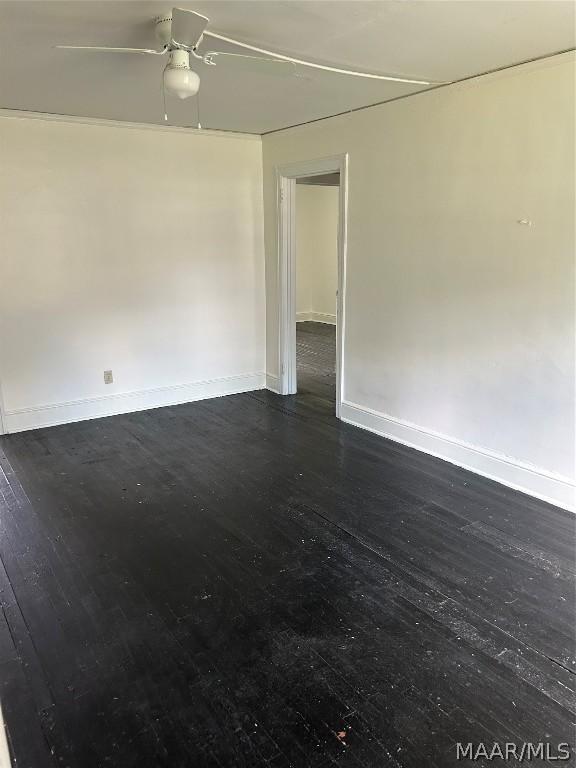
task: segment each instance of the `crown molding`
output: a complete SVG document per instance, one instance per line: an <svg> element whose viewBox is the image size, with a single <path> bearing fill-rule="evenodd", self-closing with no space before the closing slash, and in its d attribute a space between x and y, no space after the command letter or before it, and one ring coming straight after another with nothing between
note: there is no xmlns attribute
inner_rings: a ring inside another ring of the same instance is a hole
<svg viewBox="0 0 576 768"><path fill-rule="evenodd" d="M385 106L400 101L430 94L443 89L463 89L480 86L491 80L514 76L529 71L550 67L563 65L567 62L576 62L576 49L571 48L523 61L514 63L484 72L466 76L462 78L426 87L416 91L336 113L325 117L321 117L284 127L265 131L261 136L268 136L304 126L329 120L339 117L346 117L354 113Z"/></svg>
<svg viewBox="0 0 576 768"><path fill-rule="evenodd" d="M166 132L190 134L198 136L205 136L228 139L240 139L250 141L261 141L261 136L257 134L208 129L201 129L160 124L130 122L87 117L63 115L50 113L0 108L0 118L8 119L35 120L75 125L99 126L137 130L148 130Z"/></svg>

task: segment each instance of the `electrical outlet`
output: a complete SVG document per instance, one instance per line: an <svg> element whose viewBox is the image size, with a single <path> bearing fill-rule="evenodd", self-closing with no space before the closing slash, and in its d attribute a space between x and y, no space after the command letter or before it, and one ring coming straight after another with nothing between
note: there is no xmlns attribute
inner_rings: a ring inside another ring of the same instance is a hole
<svg viewBox="0 0 576 768"><path fill-rule="evenodd" d="M113 375L112 370L105 370L104 373L104 383L107 384L112 384L113 382Z"/></svg>

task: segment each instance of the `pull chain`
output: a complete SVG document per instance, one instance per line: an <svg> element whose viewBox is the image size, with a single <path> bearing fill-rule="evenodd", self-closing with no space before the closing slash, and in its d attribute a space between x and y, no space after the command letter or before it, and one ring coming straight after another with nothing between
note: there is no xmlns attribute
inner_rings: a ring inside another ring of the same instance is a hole
<svg viewBox="0 0 576 768"><path fill-rule="evenodd" d="M163 84L162 87L162 96L163 100L164 116L164 121L168 121L167 111L166 106L166 94L165 89Z"/></svg>
<svg viewBox="0 0 576 768"><path fill-rule="evenodd" d="M199 90L196 95L197 97L197 127L200 131L201 129L200 106L200 95Z"/></svg>

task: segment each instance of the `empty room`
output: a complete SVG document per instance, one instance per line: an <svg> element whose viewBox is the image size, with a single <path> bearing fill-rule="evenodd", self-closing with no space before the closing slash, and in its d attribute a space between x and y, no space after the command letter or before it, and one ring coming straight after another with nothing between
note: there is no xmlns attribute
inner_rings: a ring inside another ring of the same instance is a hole
<svg viewBox="0 0 576 768"><path fill-rule="evenodd" d="M206 0L175 7L150 0L0 0L0 768L328 768L576 765L576 475L575 471L576 5L564 0Z"/></svg>

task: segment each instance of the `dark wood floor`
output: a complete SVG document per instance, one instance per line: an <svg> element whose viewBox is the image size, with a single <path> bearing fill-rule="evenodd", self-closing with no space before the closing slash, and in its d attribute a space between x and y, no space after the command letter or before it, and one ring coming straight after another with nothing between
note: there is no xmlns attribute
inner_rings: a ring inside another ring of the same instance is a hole
<svg viewBox="0 0 576 768"><path fill-rule="evenodd" d="M0 567L0 698L17 766L31 768L258 766L333 766L417 768L471 764L457 761L455 743L574 742L574 516L445 463L336 421L331 400L304 387L301 394L286 399L265 391L7 436L1 439ZM499 759L474 765L505 764Z"/></svg>
<svg viewBox="0 0 576 768"><path fill-rule="evenodd" d="M331 403L334 410L336 395L335 368L336 362L336 329L334 325L307 321L297 323L296 343L297 353L297 386L299 394L312 395Z"/></svg>

